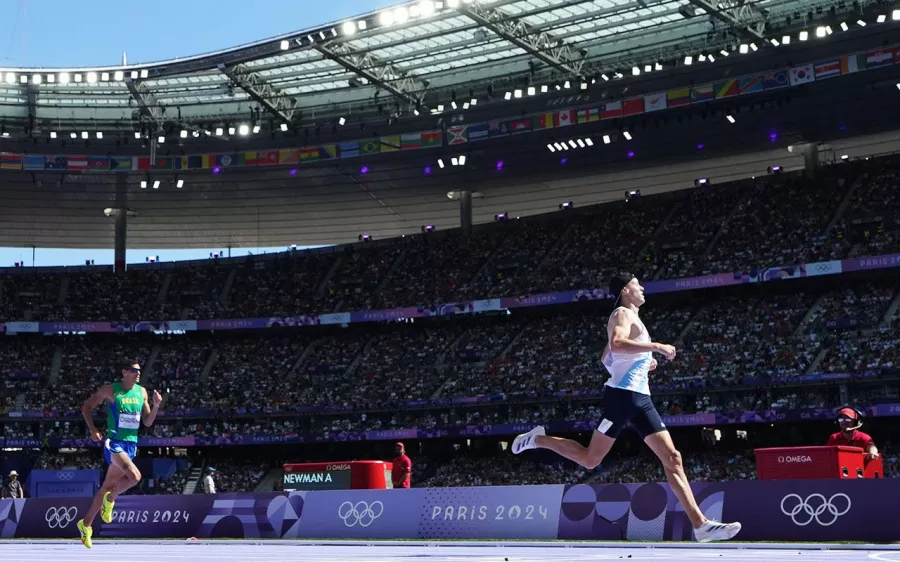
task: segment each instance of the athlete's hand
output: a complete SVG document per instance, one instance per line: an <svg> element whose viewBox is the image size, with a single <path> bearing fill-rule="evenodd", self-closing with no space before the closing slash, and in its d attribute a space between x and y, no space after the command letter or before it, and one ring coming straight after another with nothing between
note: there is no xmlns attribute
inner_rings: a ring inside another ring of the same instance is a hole
<svg viewBox="0 0 900 562"><path fill-rule="evenodd" d="M95 429L88 432L91 440L94 442L100 442L103 440L103 436L100 432L100 431Z"/></svg>
<svg viewBox="0 0 900 562"><path fill-rule="evenodd" d="M163 399L162 395L156 390L154 390L153 395L153 406L157 408L161 406Z"/></svg>
<svg viewBox="0 0 900 562"><path fill-rule="evenodd" d="M666 357L670 361L674 359L676 355L676 350L674 346L667 344L657 344L657 351Z"/></svg>
<svg viewBox="0 0 900 562"><path fill-rule="evenodd" d="M658 364L657 360L655 358L651 358L651 361L649 369L650 371L654 371L657 368Z"/></svg>

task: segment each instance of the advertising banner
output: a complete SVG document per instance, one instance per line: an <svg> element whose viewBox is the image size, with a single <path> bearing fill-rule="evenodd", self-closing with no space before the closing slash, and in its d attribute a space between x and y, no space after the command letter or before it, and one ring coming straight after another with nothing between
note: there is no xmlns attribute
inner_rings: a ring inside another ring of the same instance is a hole
<svg viewBox="0 0 900 562"><path fill-rule="evenodd" d="M288 538L495 539L681 541L693 540L692 527L667 483L641 484L615 484L356 490L205 495L123 496L118 499L111 524L94 521L94 541L106 538ZM846 541L887 542L897 540L900 503L890 499L900 497L900 479L865 480L809 480L697 483L691 486L702 511L710 519L742 522L741 541ZM90 498L29 499L0 501L0 538L78 538L76 524L90 504Z"/></svg>

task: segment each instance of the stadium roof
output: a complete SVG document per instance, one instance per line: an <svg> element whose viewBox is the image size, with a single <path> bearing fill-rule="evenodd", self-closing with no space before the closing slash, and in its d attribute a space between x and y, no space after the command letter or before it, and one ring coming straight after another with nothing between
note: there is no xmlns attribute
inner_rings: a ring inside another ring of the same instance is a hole
<svg viewBox="0 0 900 562"><path fill-rule="evenodd" d="M162 125L205 130L228 121L247 121L276 129L317 124L351 115L410 116L415 109L433 109L458 95L461 102L509 85L603 75L675 61L685 56L736 50L739 43L755 42L761 48L772 48L766 40L793 26L812 24L830 13L859 12L871 1L845 2L841 0L626 0L417 0L377 12L222 51L155 63L114 67L55 69L0 69L0 118L9 132L20 128L26 135L41 136L51 129L82 128L105 131L154 129Z"/></svg>

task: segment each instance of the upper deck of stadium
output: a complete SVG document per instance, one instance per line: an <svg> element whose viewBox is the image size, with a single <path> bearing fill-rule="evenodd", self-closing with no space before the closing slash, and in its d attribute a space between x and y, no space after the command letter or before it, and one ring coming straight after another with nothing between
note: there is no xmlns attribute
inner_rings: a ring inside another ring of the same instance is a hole
<svg viewBox="0 0 900 562"><path fill-rule="evenodd" d="M892 2L797 0L727 1L689 0L421 0L221 51L154 63L113 67L0 69L0 127L4 153L0 244L104 248L112 244L112 224L101 215L125 192L137 218L129 223L129 246L148 248L326 244L353 241L364 231L379 239L418 231L424 223L446 228L458 225L458 209L445 195L463 183L485 195L476 205L474 222L490 221L497 211L524 215L552 211L562 199L587 204L615 199L635 181L649 192L688 187L698 175L715 175L718 182L745 177L773 162L748 139L764 139L758 128L778 129L778 150L792 142L830 141L822 116L841 106L845 120L868 111L883 128L898 105L874 86L895 82L896 69L850 74L837 80L769 91L761 85L763 74L779 68L785 81L791 68L831 57L835 64L875 48L893 51L900 12ZM603 117L599 107L658 92L686 92L722 80L733 83L735 98L660 113ZM500 141L456 145L452 130L512 119L526 119L533 134L512 136ZM282 150L299 152L282 163L291 169L243 167L217 174L221 158L231 166ZM549 145L590 138L595 146L589 158L572 155L565 174ZM745 119L727 130L724 117L742 107L778 113L777 119ZM680 149L704 145L725 155L743 153L741 158L700 162ZM655 159L675 161L681 168L645 172L631 160L636 150L644 166ZM575 180L573 167L605 164L604 179ZM624 128L656 127L627 150L620 143ZM755 74L759 88L737 98L737 78ZM341 144L350 142L357 156L378 155L377 163L347 161ZM405 151L406 135L413 135L412 148L426 148L426 131L436 135L430 150ZM561 111L577 120L578 127L555 129ZM802 165L802 154L782 158L785 166ZM810 90L818 96L781 108ZM450 166L453 156L468 155L466 165ZM82 172L122 170L133 173L100 175ZM695 117L690 133L681 121ZM853 134L870 133L856 122ZM145 189L162 179L162 190ZM424 183L424 169L435 171Z"/></svg>

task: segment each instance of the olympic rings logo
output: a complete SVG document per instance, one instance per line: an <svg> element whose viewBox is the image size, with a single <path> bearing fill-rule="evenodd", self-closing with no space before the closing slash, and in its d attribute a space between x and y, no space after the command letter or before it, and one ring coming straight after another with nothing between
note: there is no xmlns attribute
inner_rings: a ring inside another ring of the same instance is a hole
<svg viewBox="0 0 900 562"><path fill-rule="evenodd" d="M74 479L76 473L69 471L61 471L56 473L57 479L65 481L70 481Z"/></svg>
<svg viewBox="0 0 900 562"><path fill-rule="evenodd" d="M837 493L827 499L821 494L815 493L810 495L805 499L796 494L788 494L781 500L781 509L784 514L790 517L797 526L807 526L814 520L821 526L832 526L839 517L848 513L852 505L850 498L845 493ZM788 510L787 505L794 505Z"/></svg>
<svg viewBox="0 0 900 562"><path fill-rule="evenodd" d="M52 507L47 510L45 514L45 519L50 529L56 529L54 528L64 529L76 519L78 511L76 507L72 506L73 507Z"/></svg>
<svg viewBox="0 0 900 562"><path fill-rule="evenodd" d="M384 507L381 501L375 501L370 505L364 501L354 503L346 501L339 506L338 513L339 518L343 520L346 527L353 527L357 525L363 527L367 527L383 514Z"/></svg>

